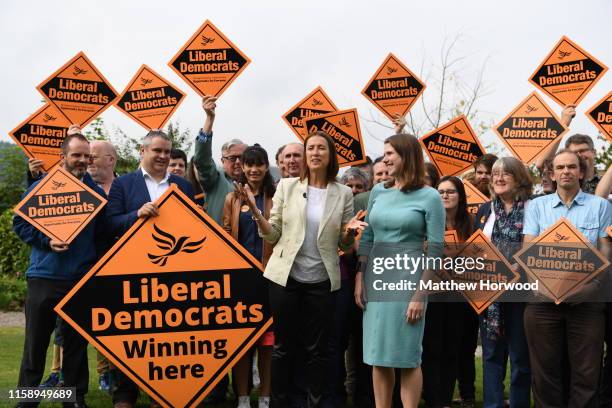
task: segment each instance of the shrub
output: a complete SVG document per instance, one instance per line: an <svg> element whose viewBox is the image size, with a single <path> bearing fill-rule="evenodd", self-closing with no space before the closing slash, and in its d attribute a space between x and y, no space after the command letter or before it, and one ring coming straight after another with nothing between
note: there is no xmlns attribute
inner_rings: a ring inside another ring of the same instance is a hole
<svg viewBox="0 0 612 408"><path fill-rule="evenodd" d="M12 218L13 214L11 209L6 209L0 216L0 275L23 278L29 263L30 247L21 241L17 235L12 230Z"/></svg>

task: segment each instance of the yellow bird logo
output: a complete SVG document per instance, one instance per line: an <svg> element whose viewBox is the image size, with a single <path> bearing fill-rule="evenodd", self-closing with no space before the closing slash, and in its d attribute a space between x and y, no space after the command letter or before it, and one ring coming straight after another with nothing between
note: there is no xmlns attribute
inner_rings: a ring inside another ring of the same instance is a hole
<svg viewBox="0 0 612 408"><path fill-rule="evenodd" d="M206 46L210 44L214 43L215 39L216 38L210 38L203 35L201 37L202 40L201 43L203 46Z"/></svg>
<svg viewBox="0 0 612 408"><path fill-rule="evenodd" d="M153 227L155 231L152 235L153 239L157 242L156 246L160 249L168 251L167 252L159 255L148 253L147 254L152 263L162 266L166 265L168 258L181 252L190 253L194 253L201 249L206 237L202 238L201 240L189 242L189 236L182 236L177 239L171 234L158 227L154 224Z"/></svg>
<svg viewBox="0 0 612 408"><path fill-rule="evenodd" d="M525 113L528 114L529 114L538 110L538 108L527 104L526 110Z"/></svg>
<svg viewBox="0 0 612 408"><path fill-rule="evenodd" d="M43 121L46 122L53 121L57 119L57 118L46 113L43 116Z"/></svg>
<svg viewBox="0 0 612 408"><path fill-rule="evenodd" d="M454 126L453 130L452 128L452 133L455 134L462 134L465 132L456 126Z"/></svg>
<svg viewBox="0 0 612 408"><path fill-rule="evenodd" d="M351 126L348 122L346 118L347 117L342 117L342 118L339 122L339 124L340 126L350 128Z"/></svg>
<svg viewBox="0 0 612 408"><path fill-rule="evenodd" d="M563 58L567 57L571 55L571 52L566 52L561 50L560 49L558 53L559 55L559 59L565 59Z"/></svg>
<svg viewBox="0 0 612 408"><path fill-rule="evenodd" d="M558 243L562 241L569 241L569 238L571 237L563 235L555 231L554 242Z"/></svg>
<svg viewBox="0 0 612 408"><path fill-rule="evenodd" d="M148 84L152 83L153 80L152 79L148 79L143 77L142 79L141 77L141 85L144 86L148 85Z"/></svg>
<svg viewBox="0 0 612 408"><path fill-rule="evenodd" d="M89 71L79 68L79 67L75 65L74 67L73 74L76 76L83 74L85 74Z"/></svg>
<svg viewBox="0 0 612 408"><path fill-rule="evenodd" d="M67 184L64 182L60 182L53 180L51 189L55 191L64 187Z"/></svg>
<svg viewBox="0 0 612 408"><path fill-rule="evenodd" d="M394 68L390 66L388 66L386 70L389 75L393 74L393 73L397 72L398 69L396 68Z"/></svg>

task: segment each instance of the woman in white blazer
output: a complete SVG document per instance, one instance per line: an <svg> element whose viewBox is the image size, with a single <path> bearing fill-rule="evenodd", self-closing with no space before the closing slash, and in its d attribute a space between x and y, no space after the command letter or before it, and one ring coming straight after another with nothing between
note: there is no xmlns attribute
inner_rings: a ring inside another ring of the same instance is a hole
<svg viewBox="0 0 612 408"><path fill-rule="evenodd" d="M291 391L290 374L298 345L302 343L307 353L306 374L309 407L320 407L326 363L329 326L333 314L334 292L340 288L340 278L338 248L346 250L352 246L355 234L367 225L353 216L353 199L351 189L335 181L339 169L334 140L326 133L319 131L309 134L304 143L304 171L300 178L283 178L277 187L269 220L265 219L257 208L248 186L237 186L237 190L247 201L264 239L276 244L263 274L271 281L269 295L274 322L275 342L272 358L272 391L271 406L284 408L290 406L289 395Z"/></svg>

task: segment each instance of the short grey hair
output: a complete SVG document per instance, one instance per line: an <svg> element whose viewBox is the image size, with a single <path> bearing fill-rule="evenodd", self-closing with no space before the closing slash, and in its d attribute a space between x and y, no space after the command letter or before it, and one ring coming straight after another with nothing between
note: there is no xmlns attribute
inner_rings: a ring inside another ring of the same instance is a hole
<svg viewBox="0 0 612 408"><path fill-rule="evenodd" d="M172 141L168 135L164 132L163 131L158 129L154 129L154 130L149 131L142 141L142 146L147 147L145 146L149 146L154 138L161 138L168 141L172 143Z"/></svg>
<svg viewBox="0 0 612 408"><path fill-rule="evenodd" d="M239 145L246 145L242 140L238 139L231 139L222 145L221 149L222 153L223 153L230 149L234 146Z"/></svg>
<svg viewBox="0 0 612 408"><path fill-rule="evenodd" d="M352 178L356 178L362 180L366 189L369 189L370 185L370 179L369 175L365 171L358 167L351 167L345 171L342 175L340 179L341 184L345 184Z"/></svg>

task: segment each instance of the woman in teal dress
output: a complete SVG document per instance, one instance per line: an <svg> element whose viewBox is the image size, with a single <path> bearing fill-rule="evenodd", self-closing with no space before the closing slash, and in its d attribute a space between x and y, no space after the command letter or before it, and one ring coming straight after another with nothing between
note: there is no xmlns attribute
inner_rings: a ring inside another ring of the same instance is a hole
<svg viewBox="0 0 612 408"><path fill-rule="evenodd" d="M441 256L445 225L445 211L438 192L424 183L424 161L420 144L413 135L397 134L386 139L384 146L384 161L393 180L375 186L370 195L366 221L368 225L362 236L358 253L359 257L358 272L356 279L355 299L358 305L364 309L363 322L363 358L365 363L373 366L373 383L376 402L376 407L391 407L395 368L401 368L401 398L404 407L417 407L420 399L422 384L421 364L422 342L424 327L425 294L418 289L423 270L412 271L403 264L393 266L381 264L380 258L395 258L399 253L402 260L405 254L411 257L421 257L426 240L428 257ZM416 290L384 290L383 283L415 281Z"/></svg>

